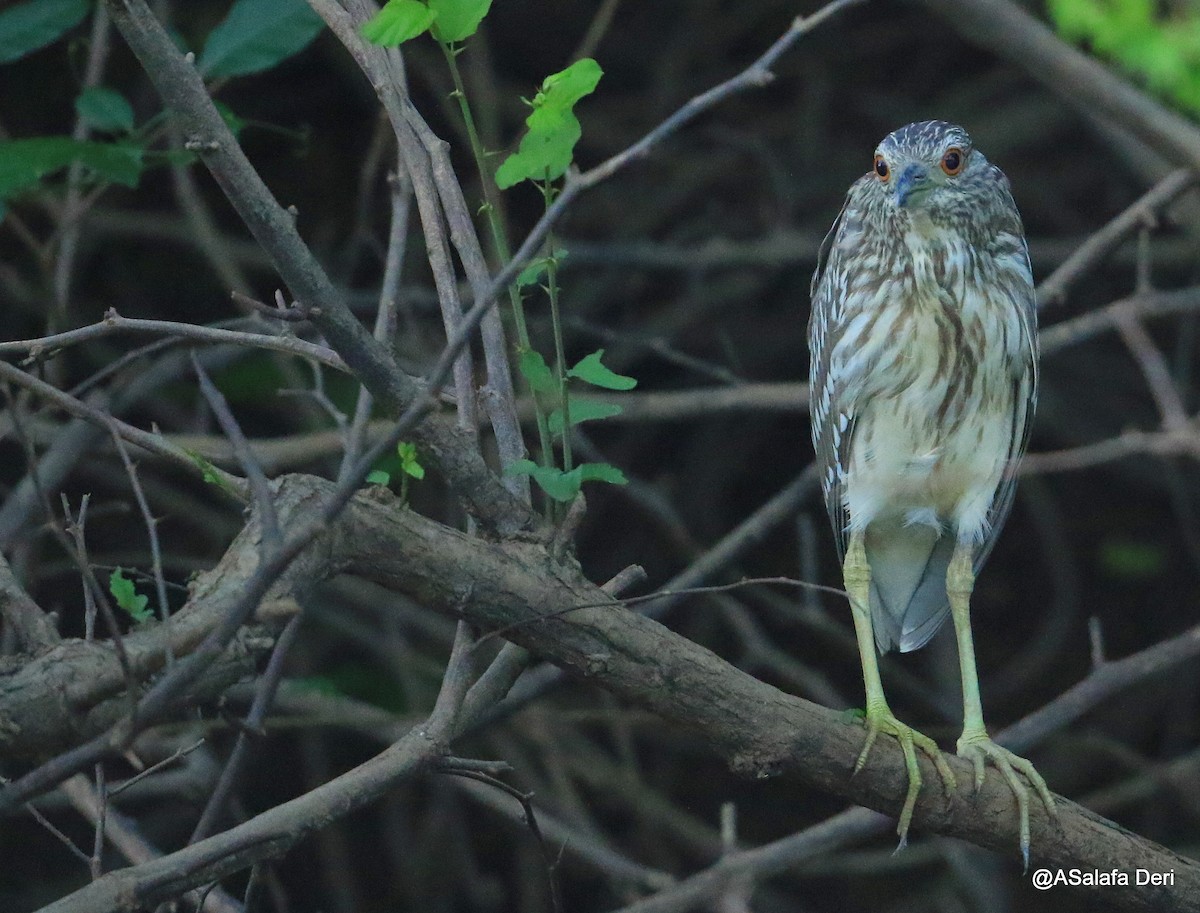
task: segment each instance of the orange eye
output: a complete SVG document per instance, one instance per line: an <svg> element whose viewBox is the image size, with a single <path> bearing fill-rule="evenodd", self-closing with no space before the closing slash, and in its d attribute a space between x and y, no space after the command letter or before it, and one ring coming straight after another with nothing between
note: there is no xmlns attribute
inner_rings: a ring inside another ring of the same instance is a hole
<svg viewBox="0 0 1200 913"><path fill-rule="evenodd" d="M890 173L890 169L885 159L880 155L876 155L874 161L874 171L880 181L885 182L889 179Z"/></svg>
<svg viewBox="0 0 1200 913"><path fill-rule="evenodd" d="M965 155L961 149L957 147L952 147L944 153L941 162L941 168L947 175L952 176L959 174L962 170L965 163Z"/></svg>

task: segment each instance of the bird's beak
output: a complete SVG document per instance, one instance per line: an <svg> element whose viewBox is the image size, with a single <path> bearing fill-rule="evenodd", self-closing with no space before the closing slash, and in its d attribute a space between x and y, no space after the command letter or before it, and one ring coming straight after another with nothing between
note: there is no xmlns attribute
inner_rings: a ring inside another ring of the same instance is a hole
<svg viewBox="0 0 1200 913"><path fill-rule="evenodd" d="M924 165L913 163L906 165L895 183L894 192L897 207L907 207L910 202L920 198L930 187L928 173Z"/></svg>

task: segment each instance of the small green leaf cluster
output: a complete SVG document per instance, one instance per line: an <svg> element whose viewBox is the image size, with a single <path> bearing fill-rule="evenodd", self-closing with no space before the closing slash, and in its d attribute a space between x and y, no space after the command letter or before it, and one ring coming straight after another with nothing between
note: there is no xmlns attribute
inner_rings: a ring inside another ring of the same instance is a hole
<svg viewBox="0 0 1200 913"><path fill-rule="evenodd" d="M186 454L199 469L203 481L218 488L238 500L242 500L241 496L235 488L228 483L218 470L217 467L195 450L184 448Z"/></svg>
<svg viewBox="0 0 1200 913"><path fill-rule="evenodd" d="M363 36L376 45L394 47L428 32L440 43L445 44L460 42L473 35L490 8L492 0L391 0L361 28Z"/></svg>
<svg viewBox="0 0 1200 913"><path fill-rule="evenodd" d="M581 127L573 109L576 103L594 91L603 72L594 59L583 58L544 80L541 89L529 103L533 109L525 121L527 130L521 141L517 152L509 156L496 172L495 179L500 189L507 189L524 180L551 181L561 177L573 160L574 148L581 136Z"/></svg>
<svg viewBox="0 0 1200 913"><path fill-rule="evenodd" d="M628 480L618 468L606 463L582 463L568 471L552 466L539 465L531 460L525 459L512 463L507 472L513 475L530 475L547 496L558 502L567 503L573 501L580 491L582 483L586 481L599 481L614 484L626 484Z"/></svg>
<svg viewBox="0 0 1200 913"><path fill-rule="evenodd" d="M83 167L85 180L94 184L109 182L135 188L145 168L168 161L168 156L149 152L145 144L159 117L137 128L133 106L123 94L109 86L86 87L75 100L76 114L95 132L108 135L107 139L77 140L64 135L0 141L0 219L7 201L40 188L45 180L73 163ZM196 64L206 78L228 78L268 70L307 47L324 25L304 0L235 0L227 16L208 35ZM90 0L23 0L0 13L0 64L16 61L58 40L81 22L93 6ZM227 107L221 112L235 134L243 124Z"/></svg>
<svg viewBox="0 0 1200 913"><path fill-rule="evenodd" d="M557 436L563 435L564 417L561 408L555 406L561 393L557 378L540 353L529 350L522 353L519 362L519 369L547 411L550 430ZM637 381L633 378L615 373L602 363L604 349L599 349L583 358L565 373L568 378L573 378L600 389L615 391L627 391L636 387ZM622 408L614 403L591 400L582 400L571 397L568 406L570 424L574 426L583 422L607 418L620 414Z"/></svg>
<svg viewBox="0 0 1200 913"><path fill-rule="evenodd" d="M391 484L393 473L399 473L401 486L401 500L407 501L409 479L421 480L425 478L425 468L419 461L416 444L409 442L398 442L395 455L369 473L365 479L368 484L387 486Z"/></svg>
<svg viewBox="0 0 1200 913"><path fill-rule="evenodd" d="M109 590L118 607L127 613L136 624L142 624L149 621L154 617L152 612L148 607L148 597L137 593L133 582L125 576L124 570L120 566L111 572L109 580Z"/></svg>
<svg viewBox="0 0 1200 913"><path fill-rule="evenodd" d="M1149 88L1195 114L1200 114L1200 10L1193 4L1163 4L1153 0L1048 0L1048 12L1060 35L1072 41L1089 43L1096 52L1112 59L1143 78Z"/></svg>
<svg viewBox="0 0 1200 913"><path fill-rule="evenodd" d="M571 396L567 384L572 380L609 390L629 390L637 381L617 374L602 363L603 349L589 355L568 370L563 371L561 326L558 313L557 267L567 253L550 242L547 253L522 270L509 294L519 338L519 369L534 397L543 453L541 463L523 459L505 468L508 474L530 476L553 502L573 501L584 481L627 482L621 471L606 464L571 465L567 428L576 424L610 417L621 412L617 404ZM563 177L571 163L582 131L573 106L595 90L603 72L594 60L585 58L546 78L529 105L532 109L517 150L491 175L478 138L455 59L461 49L456 45L473 35L488 12L492 0L391 0L360 29L366 39L381 46L397 46L428 32L443 48L487 198L491 183L503 190L527 180L539 185L548 206L557 192L553 183ZM558 356L554 369L530 344L524 318L521 290L541 285L550 300ZM486 202L480 211L490 219L497 250L507 259L507 241L493 206ZM552 465L555 438L563 445L563 467ZM387 485L391 477L378 469L368 480Z"/></svg>
<svg viewBox="0 0 1200 913"><path fill-rule="evenodd" d="M585 422L608 418L621 413L621 407L615 403L579 398L570 394L570 386L566 392L568 418L558 404L563 401L563 390L558 377L539 352L527 349L520 356L518 367L548 418L549 430L557 437L563 437L567 423L572 426ZM549 497L557 501L566 502L573 500L584 481L601 481L613 484L626 484L627 480L620 470L608 464L586 463L567 470L522 459L508 468L510 474L529 475ZM584 357L566 372L566 381L573 379L597 388L613 391L628 391L637 386L634 378L618 374L603 364L603 348Z"/></svg>

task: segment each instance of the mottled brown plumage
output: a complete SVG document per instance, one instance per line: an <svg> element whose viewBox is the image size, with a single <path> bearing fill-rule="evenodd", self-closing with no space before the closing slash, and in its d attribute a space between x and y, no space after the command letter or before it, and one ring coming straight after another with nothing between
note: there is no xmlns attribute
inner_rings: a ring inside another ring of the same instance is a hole
<svg viewBox="0 0 1200 913"><path fill-rule="evenodd" d="M877 148L874 168L851 186L842 210L824 243L812 287L810 398L813 442L855 618L867 691L868 740L860 767L879 731L895 734L905 747L912 788L900 821L904 837L920 780L913 745L942 760L932 741L898 722L888 709L879 679L874 649L919 649L952 614L958 639L964 692L965 726L958 753L973 760L980 782L985 759L1008 775L1021 804L1022 850L1028 847L1027 799L1011 769L1021 770L1050 804L1049 793L1031 765L992 744L983 726L968 615L969 593L1012 503L1015 467L1027 443L1037 390L1037 349L1034 286L1021 222L1004 174L977 151L963 128L936 120L909 125L889 135ZM943 760L939 769L947 783L953 778Z"/></svg>

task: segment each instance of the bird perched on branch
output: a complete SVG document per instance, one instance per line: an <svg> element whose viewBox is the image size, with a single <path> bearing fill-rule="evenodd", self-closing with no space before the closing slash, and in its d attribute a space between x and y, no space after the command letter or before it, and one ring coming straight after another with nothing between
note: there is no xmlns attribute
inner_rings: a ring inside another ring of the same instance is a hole
<svg viewBox="0 0 1200 913"><path fill-rule="evenodd" d="M999 768L1019 802L1021 852L1028 863L1030 783L1052 814L1053 797L1031 763L992 742L984 726L969 614L972 585L1011 507L1017 463L1026 447L1037 394L1038 352L1034 288L1022 223L1004 174L975 148L963 127L932 120L904 126L880 142L870 171L854 183L822 248L812 286L810 400L813 442L854 619L866 690L866 741L854 769L861 770L879 733L895 736L903 749L910 784L897 827L903 847L922 780L915 749L932 758L947 790L955 786L955 776L932 740L896 719L886 702L875 650L913 651L924 645L950 616L956 631L964 704L964 727L956 752L974 765L976 790L982 785L985 763Z"/></svg>

